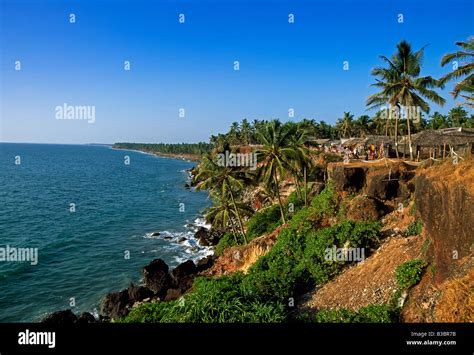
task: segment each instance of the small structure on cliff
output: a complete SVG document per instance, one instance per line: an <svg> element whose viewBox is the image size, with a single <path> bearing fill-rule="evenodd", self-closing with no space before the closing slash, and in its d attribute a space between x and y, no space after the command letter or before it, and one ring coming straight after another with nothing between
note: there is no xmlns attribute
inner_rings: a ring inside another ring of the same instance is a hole
<svg viewBox="0 0 474 355"><path fill-rule="evenodd" d="M370 146L373 146L376 151L379 158L384 156L387 157L395 156L394 145L394 140L390 137L386 136L374 135L366 135L368 136L357 138L351 138L345 141L342 145L344 148L348 148L352 150L357 150L360 155L368 150Z"/></svg>
<svg viewBox="0 0 474 355"><path fill-rule="evenodd" d="M448 128L437 130L426 130L412 136L412 145L415 155L419 158L444 158L454 152L458 155L463 156L469 155L473 153L474 143L474 129L458 127L456 128ZM399 147L408 142L407 137L403 137L399 144Z"/></svg>

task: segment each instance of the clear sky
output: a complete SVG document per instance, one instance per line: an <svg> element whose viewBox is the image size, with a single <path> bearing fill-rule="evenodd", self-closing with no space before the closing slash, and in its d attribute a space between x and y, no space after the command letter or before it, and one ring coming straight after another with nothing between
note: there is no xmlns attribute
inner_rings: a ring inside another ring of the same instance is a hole
<svg viewBox="0 0 474 355"><path fill-rule="evenodd" d="M82 143L92 142L109 143L120 141L147 142L195 142L208 139L209 135L226 131L233 121L277 118L288 120L288 108L295 109L295 120L309 118L334 123L346 110L358 115L366 113L365 100L374 90L369 70L380 64L379 55L391 55L400 39L407 39L416 50L427 44L422 75L440 76L450 70L439 66L441 55L457 50L454 41L465 40L474 33L474 2L470 0L338 0L312 1L288 0L283 1L231 0L170 1L44 0L1 0L1 77L0 86L1 110L0 141L19 142ZM73 106L86 105L95 106L95 122L56 119L55 107L66 103ZM448 102L442 109L432 104L432 111L445 112L454 105L447 87L441 92ZM124 71L124 61L130 61L132 70ZM179 13L185 14L185 24L179 24ZM240 71L234 71L234 61L240 61ZM343 61L349 61L349 71L343 71ZM290 12L296 17L294 23L287 22ZM70 13L76 14L76 23L70 23ZM15 70L15 61L21 61L21 70ZM185 117L179 117L179 108L185 108ZM398 14L403 14L403 23L398 22Z"/></svg>

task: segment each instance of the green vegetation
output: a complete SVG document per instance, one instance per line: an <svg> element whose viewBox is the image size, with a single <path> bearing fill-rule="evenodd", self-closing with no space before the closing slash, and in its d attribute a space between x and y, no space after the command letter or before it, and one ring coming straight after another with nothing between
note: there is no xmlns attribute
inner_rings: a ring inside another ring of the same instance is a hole
<svg viewBox="0 0 474 355"><path fill-rule="evenodd" d="M235 275L218 279L196 279L192 290L178 301L145 304L133 309L122 321L129 322L280 322L288 318L288 298L297 296L318 284L326 282L339 273L348 262L330 260L327 256L327 248L359 248L367 257L378 242L380 224L376 222L357 222L345 220L346 202L341 203L330 184L309 203L308 197L309 187L324 174L312 165L318 156L309 149L314 139L361 136L372 134L396 137L400 134L408 134L408 144L411 149L411 134L429 128L433 129L458 126L474 128L474 115L470 115L461 107L455 107L445 115L435 112L428 120L422 117L417 123L408 111L405 122L399 119L400 115L386 117L381 110L372 117L365 115L356 118L349 112L345 112L335 125L304 119L299 122L261 121L261 120L233 122L228 132L210 137L210 143L186 144L145 144L117 143L114 147L172 154L198 154L203 158L195 173L196 187L210 192L214 204L206 212L206 218L214 227L225 233L216 248L216 253L220 256L227 247L243 244L284 224L273 248L250 268L247 275ZM426 76L420 77L424 50L413 51L409 42L400 41L395 54L389 58L381 55L385 67L376 67L371 73L377 78L374 86L381 90L367 99L367 106L418 107L427 114L429 110L429 101L442 105L446 101L433 90L440 88L449 80L465 77L455 87L453 95L463 97L471 104L473 62L460 67L439 80ZM390 305L372 305L353 311L343 309L318 312L314 322L391 322L397 318L396 301L403 291L419 282L426 264L421 260L413 260L399 266L396 271L398 290ZM222 166L214 160L219 152L255 152L259 162L256 171L234 166ZM443 57L442 66L456 59L472 59L473 41L456 43L464 50ZM263 208L255 213L249 203L248 192L258 186L263 193ZM290 182L296 191L285 201L280 194L281 187ZM408 226L406 235L419 235L423 224L418 220ZM325 155L325 161L341 161L338 155ZM416 209L414 205L410 213L415 214Z"/></svg>
<svg viewBox="0 0 474 355"><path fill-rule="evenodd" d="M432 101L439 105L444 105L445 99L440 96L432 89L441 86L437 80L429 76L419 77L420 73L424 54L424 48L417 51L413 52L410 44L404 40L397 44L397 51L390 59L385 56L380 57L388 67L378 67L372 70L372 75L376 77L376 83L372 85L381 89L381 91L370 96L367 100L367 105L372 108L379 107L389 104L393 107L419 107L424 112L429 112L429 105L424 98ZM410 154L410 159L413 160L413 152L411 142L411 131L410 120L414 120L412 112L408 111L406 118L409 150ZM399 114L395 115L395 140L397 142ZM396 152L398 158L398 149Z"/></svg>
<svg viewBox="0 0 474 355"><path fill-rule="evenodd" d="M400 265L396 270L396 278L399 289L406 289L417 284L421 279L425 266L426 268L426 264L423 260L417 259L413 259L415 260L408 261Z"/></svg>
<svg viewBox="0 0 474 355"><path fill-rule="evenodd" d="M313 317L309 317L308 321L313 321L319 323L390 323L398 321L398 312L388 305L368 305L370 306L363 307L356 311L346 309L324 310L319 312Z"/></svg>
<svg viewBox="0 0 474 355"><path fill-rule="evenodd" d="M421 220L417 220L412 222L411 222L404 233L404 235L408 237L409 236L420 235L422 231L423 227L423 224Z"/></svg>
<svg viewBox="0 0 474 355"><path fill-rule="evenodd" d="M226 230L230 227L237 243L238 239L238 232L240 233L245 243L247 242L245 232L243 226L242 217L251 214L252 210L250 206L242 202L238 197L244 188L244 184L250 180L249 174L241 170L226 166L221 166L214 161L210 155L205 155L200 165L196 179L198 182L197 189L203 189L211 191L211 196L214 202L213 206L206 212L206 219L215 227L219 229Z"/></svg>
<svg viewBox="0 0 474 355"><path fill-rule="evenodd" d="M441 65L444 66L455 61L460 61L461 65L456 65L455 69L440 79L441 84L445 84L446 82L464 77L464 79L455 84L452 94L455 99L459 96L465 99L467 106L474 107L474 98L473 94L474 88L474 65L473 61L474 57L474 38L470 37L467 41L460 41L455 44L462 48L458 51L444 56L441 61Z"/></svg>
<svg viewBox="0 0 474 355"><path fill-rule="evenodd" d="M205 323L259 322L283 322L286 318L284 306L280 303L261 302L253 297L246 295L241 286L242 274L237 274L229 277L222 277L218 279L208 278L197 278L194 283L193 290L181 299L176 301L143 304L135 308L125 317L120 321L125 323L136 322L143 322L152 323L156 322L169 323L194 322Z"/></svg>
<svg viewBox="0 0 474 355"><path fill-rule="evenodd" d="M244 283L250 292L265 299L270 299L284 302L288 298L305 291L316 284L323 283L339 272L348 263L325 260L326 248L338 247L365 248L365 256L369 254L372 247L377 243L380 227L379 223L345 221L330 227L317 230L315 228L321 216L330 216L336 213L334 193L329 185L312 202L310 207L302 209L295 214L286 227L280 233L276 243L270 252L258 260L250 269L248 276L244 279Z"/></svg>
<svg viewBox="0 0 474 355"><path fill-rule="evenodd" d="M236 238L233 234L229 233L225 233L221 238L218 243L214 248L215 255L217 256L221 256L226 248L232 247L233 246L240 245L244 243L242 236L236 240Z"/></svg>
<svg viewBox="0 0 474 355"><path fill-rule="evenodd" d="M280 209L278 205L274 205L265 209L263 209L257 212L248 220L247 227L247 236L249 240L253 239L267 233L271 232L281 224Z"/></svg>
<svg viewBox="0 0 474 355"><path fill-rule="evenodd" d="M153 144L131 143L115 143L112 147L119 149L123 149L136 150L153 153L176 154L188 154L200 156L200 155L208 152L212 149L212 145L209 143L202 142L198 143L187 143L171 144L159 143Z"/></svg>
<svg viewBox="0 0 474 355"><path fill-rule="evenodd" d="M324 259L326 248L339 247L350 247L367 248L366 255L378 240L379 224L375 223L347 221L316 231L315 226L323 216L332 216L338 212L335 203L336 197L330 185L312 201L311 206L299 208L280 234L274 246L269 253L259 259L250 269L247 275L236 274L219 278L196 278L193 288L182 300L141 305L133 310L122 322L279 322L287 319L289 310L288 305L289 299L307 291L316 284L327 281L349 263L330 261ZM386 317L382 311L373 310L367 313L359 313L358 319L370 321L383 321ZM219 253L236 242L232 233L226 233L217 247ZM278 216L278 210L274 214Z"/></svg>

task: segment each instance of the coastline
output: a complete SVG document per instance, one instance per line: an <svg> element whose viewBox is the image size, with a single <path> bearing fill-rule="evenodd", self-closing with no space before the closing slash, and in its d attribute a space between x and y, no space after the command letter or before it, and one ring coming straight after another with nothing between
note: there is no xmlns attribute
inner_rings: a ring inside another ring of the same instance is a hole
<svg viewBox="0 0 474 355"><path fill-rule="evenodd" d="M193 154L185 154L163 153L154 151L133 149L121 148L120 148L113 145L112 144L111 149L118 150L123 150L144 153L161 157L175 159L185 160L193 162L200 162L201 160L201 155Z"/></svg>

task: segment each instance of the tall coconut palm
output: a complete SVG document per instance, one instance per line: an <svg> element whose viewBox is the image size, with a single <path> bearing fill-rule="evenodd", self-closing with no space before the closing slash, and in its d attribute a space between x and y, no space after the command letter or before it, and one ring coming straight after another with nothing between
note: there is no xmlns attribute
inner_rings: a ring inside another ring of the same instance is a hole
<svg viewBox="0 0 474 355"><path fill-rule="evenodd" d="M358 132L359 136L362 137L366 135L371 132L372 127L373 123L371 119L368 115L363 115L358 118L358 119L354 121L354 130Z"/></svg>
<svg viewBox="0 0 474 355"><path fill-rule="evenodd" d="M293 149L288 155L292 168L298 194L303 200L306 206L307 204L307 172L310 167L312 162L309 149L305 145L306 140L310 131L306 128L298 127L295 133L289 137L289 147ZM299 186L301 181L303 181L303 197Z"/></svg>
<svg viewBox="0 0 474 355"><path fill-rule="evenodd" d="M244 172L241 170L230 167L218 165L216 161L214 161L210 155L204 155L196 176L196 181L199 181L196 188L219 192L222 197L229 193L238 221L240 230L246 243L246 238L241 217L237 205L235 196L237 192L242 190L245 182L249 180L248 173Z"/></svg>
<svg viewBox="0 0 474 355"><path fill-rule="evenodd" d="M413 109L420 109L424 112L429 113L429 105L424 98L443 106L446 101L432 89L441 86L440 82L429 76L419 77L420 73L424 54L424 48L414 52L408 42L402 40L397 46L397 51L390 59L385 56L379 56L389 67L378 67L372 70L372 75L376 76L376 83L371 85L381 89L381 91L370 96L367 100L367 105L371 107L379 107L388 103L393 107L398 107L402 106L408 108L407 121L407 125L408 141L410 153L410 158L413 159L413 154L411 142L410 117ZM397 143L397 120L395 126L395 140Z"/></svg>
<svg viewBox="0 0 474 355"><path fill-rule="evenodd" d="M388 126L387 124L388 120L382 116L382 112L378 110L372 119L373 125L373 132L377 135L383 135L384 130L385 130L385 134L388 135Z"/></svg>
<svg viewBox="0 0 474 355"><path fill-rule="evenodd" d="M348 139L351 135L353 130L353 126L354 122L353 121L354 115L350 114L350 112L344 112L343 118L339 118L336 124L336 130L338 130L341 139L342 138L346 138L346 137L347 132L349 136Z"/></svg>
<svg viewBox="0 0 474 355"><path fill-rule="evenodd" d="M252 137L252 133L251 126L247 119L243 119L240 127L241 137L242 144L247 145L251 143Z"/></svg>
<svg viewBox="0 0 474 355"><path fill-rule="evenodd" d="M286 223L285 215L280 193L280 181L292 171L292 167L289 163L292 157L297 155L293 147L289 147L289 138L295 131L296 126L282 125L279 120L274 120L267 123L264 129L258 131L258 138L263 147L257 151L260 167L259 171L262 182L268 186L274 186L275 191L280 207L281 215L283 223Z"/></svg>
<svg viewBox="0 0 474 355"><path fill-rule="evenodd" d="M441 65L444 66L450 63L456 62L453 67L453 71L447 74L439 80L443 84L454 79L460 79L464 77L464 79L460 80L455 86L452 94L455 99L459 96L466 99L466 106L474 107L474 94L473 96L474 88L474 36L464 42L462 41L454 43L461 48L459 51L443 56L441 61ZM460 65L456 61L461 61Z"/></svg>

